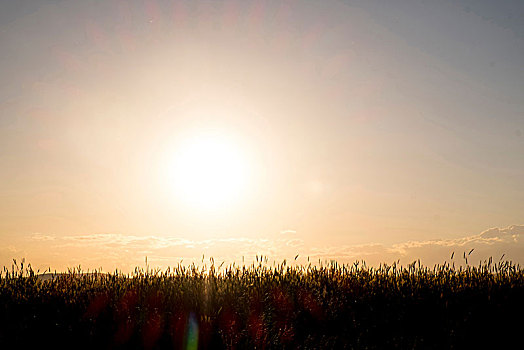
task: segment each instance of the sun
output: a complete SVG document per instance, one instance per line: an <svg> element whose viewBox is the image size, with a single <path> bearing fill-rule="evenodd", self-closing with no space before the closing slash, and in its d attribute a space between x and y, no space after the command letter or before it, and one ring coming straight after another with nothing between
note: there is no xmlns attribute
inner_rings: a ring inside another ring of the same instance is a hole
<svg viewBox="0 0 524 350"><path fill-rule="evenodd" d="M193 135L177 145L170 168L169 181L176 197L186 203L199 209L216 210L229 207L241 198L246 189L248 181L248 163L241 147L230 139L219 133L204 133L206 134Z"/></svg>

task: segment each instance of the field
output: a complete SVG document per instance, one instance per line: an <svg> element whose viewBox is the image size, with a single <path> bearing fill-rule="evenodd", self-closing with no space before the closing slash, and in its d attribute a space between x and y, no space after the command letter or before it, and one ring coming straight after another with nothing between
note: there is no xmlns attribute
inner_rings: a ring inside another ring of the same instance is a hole
<svg viewBox="0 0 524 350"><path fill-rule="evenodd" d="M136 268L134 274L83 272L78 267L64 274L39 275L28 266L16 263L9 269L5 268L0 277L0 348L30 348L50 345L55 348L106 348L233 349L383 349L429 349L506 347L523 342L524 316L524 273L520 266L504 261L487 261L480 265L455 268L447 263L429 268L415 262L407 266L383 265L378 268L367 267L363 262L346 265L332 263L323 265L289 266L285 262L275 265L268 265L260 261L250 266L215 266L211 260L209 266L179 266L163 271Z"/></svg>

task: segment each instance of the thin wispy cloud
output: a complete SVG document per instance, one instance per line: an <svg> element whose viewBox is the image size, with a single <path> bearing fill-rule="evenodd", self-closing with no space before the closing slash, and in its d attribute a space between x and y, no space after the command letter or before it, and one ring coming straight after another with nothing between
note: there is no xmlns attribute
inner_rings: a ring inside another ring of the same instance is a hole
<svg viewBox="0 0 524 350"><path fill-rule="evenodd" d="M28 262L33 258L43 261L57 261L58 269L81 264L85 266L130 269L142 264L147 255L149 262L162 268L179 263L201 262L203 254L205 260L212 257L215 261L242 262L248 263L255 260L257 256L265 256L270 261L290 260L298 254L297 263L337 260L340 264L363 260L370 265L377 265L381 263L390 263L400 260L403 265L419 259L428 266L449 261L453 252L457 263L464 263L456 259L466 253L472 252L468 257L471 264L491 258L497 259L504 254L506 258L518 263L524 263L524 225L513 225L505 228L491 228L478 234L451 239L424 240L402 242L390 245L375 243L355 245L341 245L313 246L295 235L272 240L243 237L234 237L194 240L154 235L147 236L106 233L60 236L35 233L27 241L23 251L19 247L12 245L0 249L1 261L7 265L15 258L25 257Z"/></svg>
<svg viewBox="0 0 524 350"><path fill-rule="evenodd" d="M492 228L479 234L452 239L413 241L404 242L391 245L376 244L350 245L336 247L332 246L323 248L312 248L309 255L322 260L336 260L342 262L348 262L356 260L364 260L369 264L374 265L382 263L391 263L398 260L405 264L419 259L425 264L429 266L451 260L451 255L460 256L471 251L469 262L477 263L491 258L498 258L504 255L508 259L518 263L524 262L524 225L515 225L504 228ZM466 261L457 261L461 263Z"/></svg>
<svg viewBox="0 0 524 350"><path fill-rule="evenodd" d="M52 235L48 235L40 233L34 233L31 237L32 240L37 241L51 241L56 239L56 237Z"/></svg>

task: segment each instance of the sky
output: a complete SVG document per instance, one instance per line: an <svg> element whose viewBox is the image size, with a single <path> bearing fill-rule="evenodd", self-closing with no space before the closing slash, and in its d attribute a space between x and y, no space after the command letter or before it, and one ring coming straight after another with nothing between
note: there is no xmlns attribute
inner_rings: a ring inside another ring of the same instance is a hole
<svg viewBox="0 0 524 350"><path fill-rule="evenodd" d="M272 261L297 258L297 262L366 260L371 264L419 260L430 265L470 252L470 261L504 257L524 264L524 2L515 0L409 1L405 0L303 1L172 1L21 0L0 2L0 223L0 265L10 266L13 259L24 259L38 269L75 267L131 270L146 262L160 268L214 257L214 261L252 261L260 254Z"/></svg>

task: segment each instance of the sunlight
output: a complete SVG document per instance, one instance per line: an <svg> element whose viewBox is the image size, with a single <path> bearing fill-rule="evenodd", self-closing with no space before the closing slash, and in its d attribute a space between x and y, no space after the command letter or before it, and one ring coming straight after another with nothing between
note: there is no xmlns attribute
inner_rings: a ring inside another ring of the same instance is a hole
<svg viewBox="0 0 524 350"><path fill-rule="evenodd" d="M241 151L240 147L223 135L218 133L205 133L207 134L194 135L180 143L177 147L170 167L168 180L177 198L198 209L209 210L217 210L228 207L239 200L246 188L248 180L247 161Z"/></svg>

